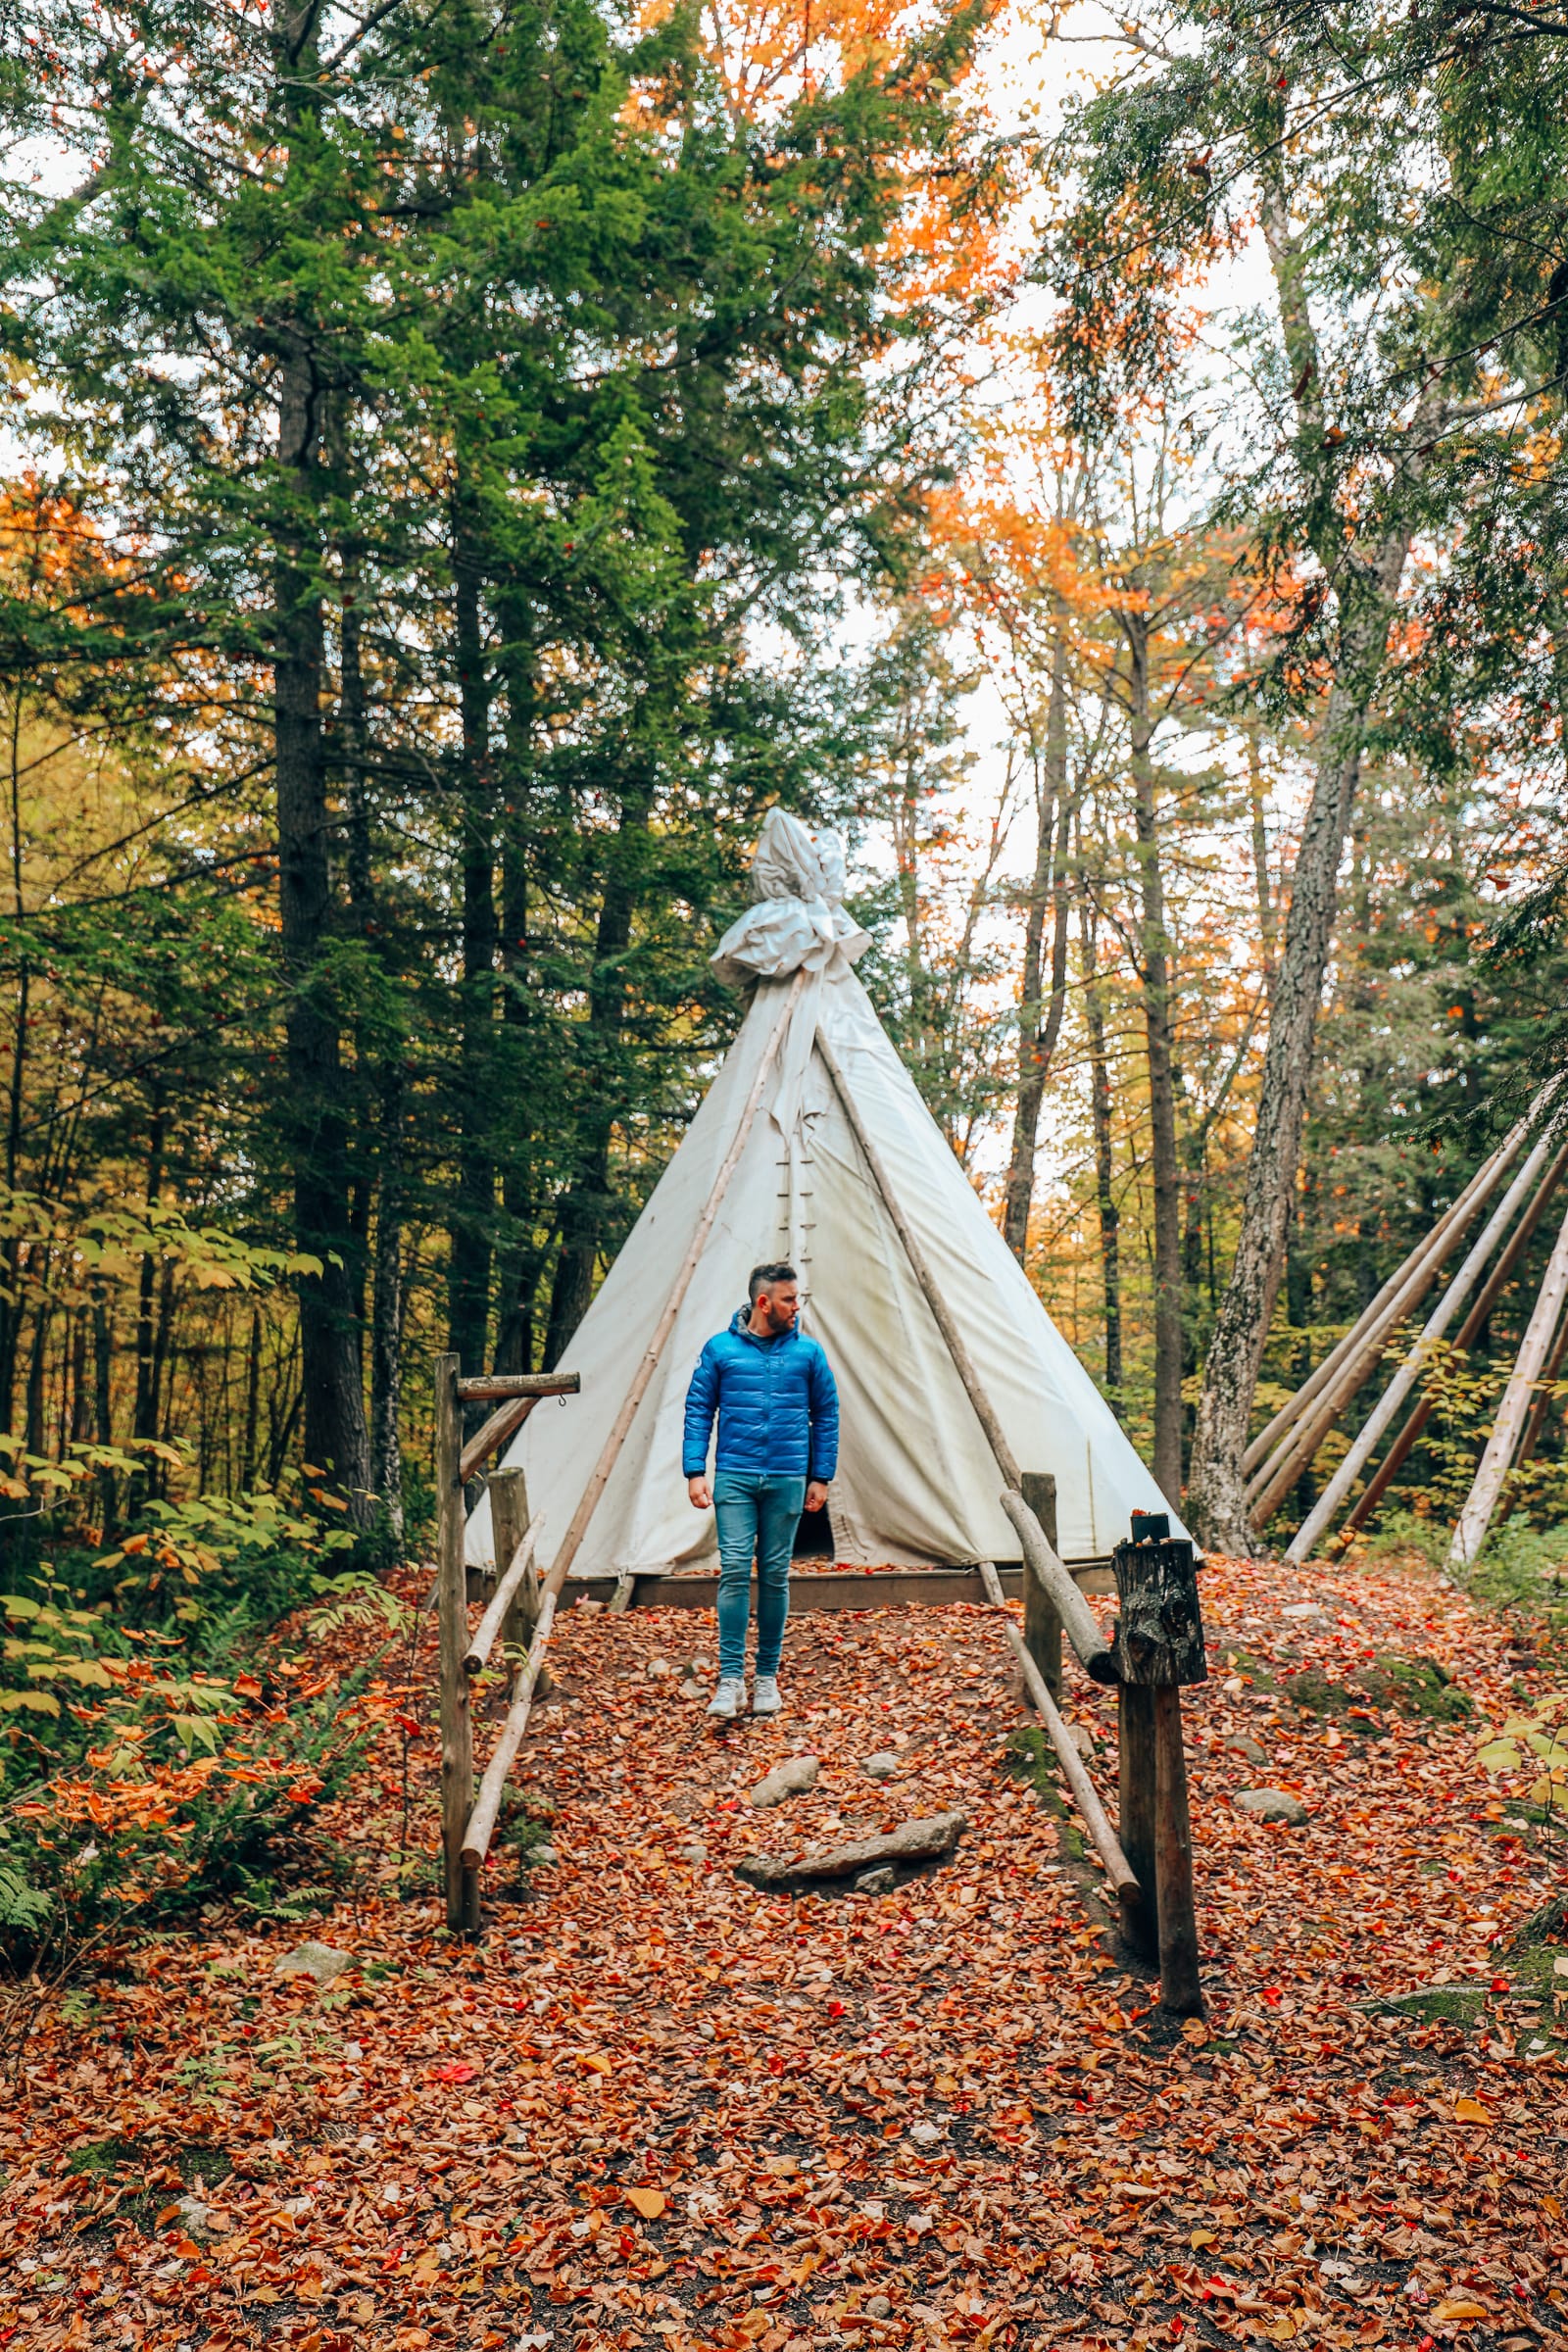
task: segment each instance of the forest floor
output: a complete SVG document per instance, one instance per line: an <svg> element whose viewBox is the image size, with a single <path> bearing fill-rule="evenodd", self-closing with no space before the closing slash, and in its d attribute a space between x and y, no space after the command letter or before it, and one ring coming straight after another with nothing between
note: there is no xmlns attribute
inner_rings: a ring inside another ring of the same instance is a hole
<svg viewBox="0 0 1568 2352"><path fill-rule="evenodd" d="M383 1731L354 1791L325 1824L357 1860L335 1908L295 1924L218 1911L42 2008L0 2114L0 2344L184 2347L545 2347L1123 2346L1235 2339L1332 2346L1568 2344L1568 1945L1541 1917L1564 1891L1563 1861L1475 1765L1477 1732L1548 1682L1528 1642L1414 1565L1300 1570L1212 1562L1202 1582L1212 1674L1186 1697L1207 2023L1162 2029L1147 1982L1112 1950L1097 1881L1046 1769L1032 1766L1007 1649L979 1608L797 1616L786 1652L786 1716L716 1730L678 1683L713 1640L706 1617L572 1611L559 1632L561 1690L536 1716L519 1778L558 1858L498 1868L477 1948L441 1931L427 1869L414 1888L397 1876L405 1716L416 1721L415 1833L426 1845L434 1823L433 1632L381 1690ZM850 1836L954 1806L970 1824L951 1862L887 1893L763 1897L734 1875L742 1853ZM745 1793L774 1762L803 1751L822 1759L817 1786L777 1812L752 1809ZM1114 1700L1069 1668L1071 1711L1096 1734L1101 1781L1113 1792ZM1260 1786L1297 1794L1305 1826L1260 1822L1233 1800ZM312 1936L348 1958L328 1986L278 1967ZM899 1772L878 1786L861 1761L889 1749Z"/></svg>

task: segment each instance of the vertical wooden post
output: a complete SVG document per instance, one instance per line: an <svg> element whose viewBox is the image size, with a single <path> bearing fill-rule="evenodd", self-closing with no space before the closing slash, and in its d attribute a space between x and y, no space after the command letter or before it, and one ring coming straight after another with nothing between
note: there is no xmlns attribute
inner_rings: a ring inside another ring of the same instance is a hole
<svg viewBox="0 0 1568 2352"><path fill-rule="evenodd" d="M1128 1914L1128 1938L1149 1957L1158 1948L1161 2010L1171 2017L1201 2015L1203 2006L1199 1970L1191 1832L1179 1689L1206 1678L1206 1664L1192 1544L1167 1539L1119 1544L1112 1556L1121 1606L1114 1650L1120 1674L1120 1831L1123 1847L1146 1900Z"/></svg>
<svg viewBox="0 0 1568 2352"><path fill-rule="evenodd" d="M510 1566L530 1523L525 1473L519 1468L495 1470L487 1481L491 1506L496 1577L499 1581ZM519 1586L502 1626L501 1639L505 1645L525 1649L531 1641L539 1606L539 1579L531 1569Z"/></svg>
<svg viewBox="0 0 1568 2352"><path fill-rule="evenodd" d="M462 1854L464 1833L473 1798L472 1741L469 1685L462 1663L467 1644L467 1619L464 1499L461 1480L462 1413L456 1387L462 1364L455 1353L439 1355L435 1364L436 1484L440 1646L440 1697L443 1862L447 1928L457 1931L468 1926L474 1900L466 1898Z"/></svg>
<svg viewBox="0 0 1568 2352"><path fill-rule="evenodd" d="M1128 1941L1141 1958L1153 1961L1159 1952L1155 1845L1155 1764L1152 1690L1124 1683L1118 1691L1118 1758L1119 1774L1118 1822L1121 1844L1139 1884L1138 1896L1123 1907L1123 1925Z"/></svg>
<svg viewBox="0 0 1568 2352"><path fill-rule="evenodd" d="M1024 1613L1023 1634L1025 1644L1048 1685L1054 1700L1059 1704L1062 1686L1062 1627L1060 1617L1035 1575L1026 1572L1023 1579ZM1056 1484L1054 1474L1024 1471L1021 1482L1022 1498L1036 1516L1053 1549L1058 1549Z"/></svg>
<svg viewBox="0 0 1568 2352"><path fill-rule="evenodd" d="M1184 1751L1180 1687L1169 1685L1151 1690L1154 1761L1154 1833L1161 2009L1172 2017L1201 2016L1203 2005L1199 1967L1191 1832Z"/></svg>

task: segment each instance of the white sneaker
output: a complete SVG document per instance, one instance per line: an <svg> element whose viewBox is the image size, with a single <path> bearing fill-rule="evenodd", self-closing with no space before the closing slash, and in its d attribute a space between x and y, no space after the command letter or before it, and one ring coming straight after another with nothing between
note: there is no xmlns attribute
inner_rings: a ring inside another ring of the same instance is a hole
<svg viewBox="0 0 1568 2352"><path fill-rule="evenodd" d="M738 1678L721 1678L718 1683L707 1711L710 1716L732 1721L744 1712L746 1701L745 1682Z"/></svg>
<svg viewBox="0 0 1568 2352"><path fill-rule="evenodd" d="M775 1716L782 1711L782 1700L778 1681L774 1676L762 1677L759 1676L755 1683L752 1705L752 1711L755 1716Z"/></svg>

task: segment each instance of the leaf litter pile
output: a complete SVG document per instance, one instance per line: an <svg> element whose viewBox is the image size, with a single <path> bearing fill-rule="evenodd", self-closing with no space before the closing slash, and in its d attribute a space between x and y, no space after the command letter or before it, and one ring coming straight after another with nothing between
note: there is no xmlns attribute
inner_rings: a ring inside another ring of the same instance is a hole
<svg viewBox="0 0 1568 2352"><path fill-rule="evenodd" d="M1501 1623L1417 1571L1212 1563L1202 1577L1211 1679L1185 1699L1207 2019L1174 2031L1111 1942L1097 1877L1024 1720L1000 1633L979 1607L796 1615L785 1658L786 1716L717 1729L704 1718L712 1620L685 1612L571 1612L559 1637L559 1690L538 1712L517 1775L544 1856L493 1859L477 1948L441 1931L430 1881L398 1881L398 1816L411 1720L416 1833L430 1842L436 1816L432 1633L408 1677L376 1687L386 1731L355 1792L327 1824L357 1857L350 1892L309 1924L214 1914L201 1935L132 1950L41 2009L0 2118L0 2345L50 2346L548 2347L1127 2346L1200 2341L1531 2347L1568 2342L1568 2083L1560 1860L1475 1767L1477 1732L1546 1686ZM747 1854L812 1851L953 1808L968 1823L952 1856L882 1891L759 1892L735 1874ZM1068 1665L1069 1704L1114 1795L1114 1703ZM767 1810L748 1798L769 1768L806 1753L820 1759L813 1786ZM1305 1823L1263 1820L1234 1801L1256 1788L1296 1797Z"/></svg>

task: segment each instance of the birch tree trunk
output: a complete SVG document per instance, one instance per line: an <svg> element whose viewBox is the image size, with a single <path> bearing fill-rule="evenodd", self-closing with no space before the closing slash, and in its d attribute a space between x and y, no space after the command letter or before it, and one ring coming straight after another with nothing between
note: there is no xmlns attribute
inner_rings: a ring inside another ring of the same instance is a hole
<svg viewBox="0 0 1568 2352"><path fill-rule="evenodd" d="M1091 897L1080 873L1080 946L1089 1062L1092 1121L1096 1167L1096 1190L1102 1273L1104 1345L1104 1388L1110 1403L1119 1412L1123 1375L1119 1243L1119 1213L1114 1191L1114 1154L1109 1077L1105 1036L1103 987L1099 973L1098 935Z"/></svg>
<svg viewBox="0 0 1568 2352"><path fill-rule="evenodd" d="M1180 1168L1177 1138L1171 1018L1170 960L1166 927L1152 739L1147 617L1140 612L1127 612L1118 616L1129 647L1129 724L1141 910L1141 977L1146 1028L1151 1120L1151 1166L1153 1202L1153 1256L1155 1354L1153 1473L1172 1508L1181 1508L1183 1303Z"/></svg>
<svg viewBox="0 0 1568 2352"><path fill-rule="evenodd" d="M1067 869L1073 812L1067 789L1067 654L1064 634L1058 624L1054 637L1042 788L1038 796L1035 870L1027 907L1020 1008L1018 1092L1004 1200L1004 1236L1019 1262L1025 1262L1035 1171L1039 1120L1050 1064L1059 1038L1065 1006L1069 898ZM1048 912L1053 920L1049 996L1045 995L1044 947Z"/></svg>

